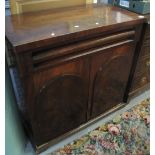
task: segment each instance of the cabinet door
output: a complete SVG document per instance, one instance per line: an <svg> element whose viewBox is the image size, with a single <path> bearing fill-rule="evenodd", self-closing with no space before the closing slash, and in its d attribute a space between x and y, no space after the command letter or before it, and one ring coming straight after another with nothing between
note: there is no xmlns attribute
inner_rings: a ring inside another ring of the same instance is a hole
<svg viewBox="0 0 155 155"><path fill-rule="evenodd" d="M34 83L35 89L37 93L36 94L35 105L33 111L33 123L35 132L34 133L35 140L38 146L48 141L58 137L71 130L86 122L87 110L88 86L89 73L87 69L88 68L87 64L87 60L83 59L77 59L79 60L67 62L44 71L34 74Z"/></svg>
<svg viewBox="0 0 155 155"><path fill-rule="evenodd" d="M130 71L132 60L134 48L134 42L130 41L131 42L127 43L114 47L101 51L100 53L95 55L92 59L91 77L91 81L93 90L92 95L92 103L91 114L91 118L93 118L103 113L112 108L123 101L123 97L125 92L128 79Z"/></svg>

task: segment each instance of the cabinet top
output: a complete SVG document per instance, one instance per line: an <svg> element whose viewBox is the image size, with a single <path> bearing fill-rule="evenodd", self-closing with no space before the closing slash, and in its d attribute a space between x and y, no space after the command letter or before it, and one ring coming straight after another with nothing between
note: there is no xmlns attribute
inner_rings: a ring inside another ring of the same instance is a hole
<svg viewBox="0 0 155 155"><path fill-rule="evenodd" d="M21 52L36 49L42 48L43 46L47 47L58 43L59 42L64 42L73 40L77 38L81 38L85 37L89 35L97 34L114 29L118 29L121 27L125 27L130 25L134 25L142 23L146 20L146 17L133 13L123 9L111 6L99 4L88 5L82 6L51 10L32 13L28 13L16 15L6 16L6 37L13 47L15 52Z"/></svg>

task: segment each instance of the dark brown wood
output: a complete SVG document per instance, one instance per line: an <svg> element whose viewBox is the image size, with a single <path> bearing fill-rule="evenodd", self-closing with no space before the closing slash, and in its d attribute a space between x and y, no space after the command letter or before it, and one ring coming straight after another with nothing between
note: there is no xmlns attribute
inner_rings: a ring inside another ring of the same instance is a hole
<svg viewBox="0 0 155 155"><path fill-rule="evenodd" d="M93 86L92 105L91 117L93 118L117 105L118 103L122 103L123 101L124 94L130 71L133 54L134 48L134 43L131 39L129 42L119 46L112 48L109 49L103 53L97 54L93 57L92 62L92 66L91 76L93 84Z"/></svg>
<svg viewBox="0 0 155 155"><path fill-rule="evenodd" d="M142 39L140 51L135 68L135 70L131 84L130 93L129 91L129 96L134 96L136 93L141 92L146 90L143 88L148 88L150 81L150 26L147 22L144 26Z"/></svg>
<svg viewBox="0 0 155 155"><path fill-rule="evenodd" d="M43 144L51 139L55 138L73 129L86 122L87 110L88 86L89 76L87 60L80 59L73 62L69 62L42 72L34 74L35 83L36 97L33 109L33 117L34 123L33 121L34 126L36 141L37 145ZM50 119L51 123L49 124Z"/></svg>
<svg viewBox="0 0 155 155"><path fill-rule="evenodd" d="M35 64L45 61L54 59L58 57L63 56L67 54L71 54L77 52L79 52L93 48L100 47L98 46L103 46L105 44L115 42L117 39L117 41L125 39L128 37L129 37L133 38L135 34L135 31L131 30L131 31L124 32L108 36L107 37L97 38L85 41L78 43L73 44L62 47L55 48L51 50L45 51L41 51L34 53L33 58L34 65Z"/></svg>
<svg viewBox="0 0 155 155"><path fill-rule="evenodd" d="M103 5L94 4L96 5L90 5L72 8L52 10L35 13L30 13L6 17L6 41L9 45L10 52L14 59L14 66L18 69L20 78L24 92L24 103L25 111L22 111L23 116L27 123L25 123L31 137L32 142L36 150L42 150L58 139L82 126L90 120L99 116L114 108L119 106L124 100L124 96L132 85L129 82L132 77L133 70L131 66L135 65L135 58L138 54L137 50L141 35L142 25L147 19L138 15L119 8ZM137 67L137 71L144 67L143 63L148 64L147 52L145 50L148 46L148 42L145 40L143 53L144 58ZM136 76L138 81L140 76Z"/></svg>
<svg viewBox="0 0 155 155"><path fill-rule="evenodd" d="M20 15L6 16L6 32L8 40L12 43L16 50L16 52L23 52L29 50L42 48L54 46L67 43L65 42L71 42L75 41L81 37L84 39L90 36L97 35L101 35L99 34L114 30L118 30L124 27L133 26L133 24L139 24L144 22L147 18L140 18L137 14L118 8L99 4L99 5L96 4L92 5L88 5L79 7L75 7L66 9L59 9L39 12L33 13L27 13Z"/></svg>
<svg viewBox="0 0 155 155"><path fill-rule="evenodd" d="M87 102L87 88L82 78L78 76L74 75L63 75L54 79L53 79L41 89L39 94L36 96L37 102L36 100L36 105L37 107L34 112L36 116L35 118L35 122L33 123L36 123L35 127L34 127L37 132L37 135L41 135L36 139L37 145L38 145L42 144L67 132L73 129L86 122ZM49 121L50 120L53 122L49 123Z"/></svg>

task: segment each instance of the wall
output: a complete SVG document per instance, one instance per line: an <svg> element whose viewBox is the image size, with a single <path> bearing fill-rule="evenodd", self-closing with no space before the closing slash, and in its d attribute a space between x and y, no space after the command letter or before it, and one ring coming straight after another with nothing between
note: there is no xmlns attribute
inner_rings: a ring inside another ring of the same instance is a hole
<svg viewBox="0 0 155 155"><path fill-rule="evenodd" d="M21 124L15 104L15 97L14 95L12 86L10 77L9 74L8 67L6 64L5 75L6 78L5 83L5 155L23 155L24 153L25 146L26 142L26 138Z"/></svg>
<svg viewBox="0 0 155 155"><path fill-rule="evenodd" d="M32 0L10 0L11 9L11 13L14 14L16 14L28 12L32 12L36 11L52 9L57 8L67 7L72 6L76 6L88 4L93 3L93 0L34 0L36 1Z"/></svg>

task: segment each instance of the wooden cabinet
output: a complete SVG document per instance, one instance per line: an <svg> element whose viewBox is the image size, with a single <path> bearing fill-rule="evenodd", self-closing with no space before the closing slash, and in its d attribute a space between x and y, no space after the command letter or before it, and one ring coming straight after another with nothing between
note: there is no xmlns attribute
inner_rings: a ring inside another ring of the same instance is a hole
<svg viewBox="0 0 155 155"><path fill-rule="evenodd" d="M41 12L33 14L25 14L6 17L6 40L8 47L7 57L10 63L10 69L15 67L18 71L18 76L23 92L22 102L18 105L26 127L36 151L41 151L49 146L54 142L61 139L89 124L92 120L96 120L106 112L112 109L116 110L118 105L124 102L124 98L129 82L130 73L132 69L131 67L136 53L135 49L140 39L142 25L146 19L144 18L139 18L136 14L110 6L89 5L86 7L79 7L54 11ZM105 15L108 11L108 16Z"/></svg>
<svg viewBox="0 0 155 155"><path fill-rule="evenodd" d="M53 50L35 52L31 54L18 56L19 61L25 61L30 58L29 69L29 73L25 72L22 79L26 98L26 102L30 103L27 108L29 112L33 132L33 139L38 146L58 137L76 128L85 123L89 120L101 115L119 104L123 102L123 98L128 80L129 75L136 42L135 41L135 35L136 31L134 30L125 30L120 33L114 34L104 37L95 38L74 44L71 44L56 48L58 55L54 55ZM105 42L109 37L111 44L109 45ZM75 53L68 54L71 48ZM80 54L76 48L76 47L81 48ZM89 46L93 46L93 49L89 49ZM63 50L63 53L58 52ZM114 38L116 42L113 42ZM85 48L82 53L83 48ZM98 43L100 43L98 47Z"/></svg>
<svg viewBox="0 0 155 155"><path fill-rule="evenodd" d="M136 61L135 69L133 77L131 84L131 86L129 96L132 96L144 91L148 88L149 88L150 80L150 25L147 23L145 23L143 30L142 40L140 44L140 52L137 58L137 63Z"/></svg>

